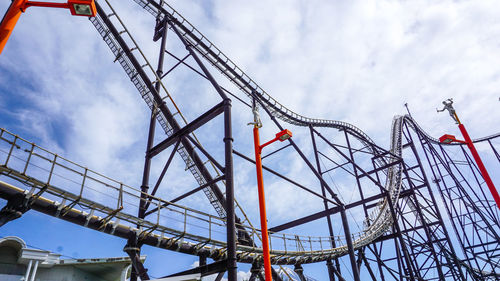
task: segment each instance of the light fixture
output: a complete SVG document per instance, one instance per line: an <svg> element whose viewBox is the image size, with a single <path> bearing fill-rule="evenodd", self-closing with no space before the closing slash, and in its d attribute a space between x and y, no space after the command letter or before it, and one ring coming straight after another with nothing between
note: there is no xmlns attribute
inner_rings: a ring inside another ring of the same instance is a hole
<svg viewBox="0 0 500 281"><path fill-rule="evenodd" d="M455 139L457 138L453 135L445 134L439 138L439 142L442 143L449 144L453 142L456 142L466 144L466 142L461 140Z"/></svg>
<svg viewBox="0 0 500 281"><path fill-rule="evenodd" d="M286 140L290 138L291 136L292 138L292 134L291 131L290 131L286 129L276 134L276 138L280 140L281 142Z"/></svg>
<svg viewBox="0 0 500 281"><path fill-rule="evenodd" d="M92 0L68 0L69 8L71 12L72 15L79 16L85 16L92 17L96 15L96 9L95 2Z"/></svg>
<svg viewBox="0 0 500 281"><path fill-rule="evenodd" d="M455 140L456 140L455 136L446 134L442 136L439 139L440 143L444 143L447 144L451 143Z"/></svg>
<svg viewBox="0 0 500 281"><path fill-rule="evenodd" d="M1 54L21 14L25 12L28 7L37 7L58 8L69 9L72 15L77 16L95 17L97 13L94 0L69 0L65 3L59 2L46 2L22 0L12 0L12 3L0 23L0 54Z"/></svg>

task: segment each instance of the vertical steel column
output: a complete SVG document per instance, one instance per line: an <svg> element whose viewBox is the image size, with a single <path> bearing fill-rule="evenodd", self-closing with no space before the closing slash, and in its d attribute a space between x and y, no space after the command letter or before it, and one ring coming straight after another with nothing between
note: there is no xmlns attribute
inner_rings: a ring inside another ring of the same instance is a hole
<svg viewBox="0 0 500 281"><path fill-rule="evenodd" d="M352 273L355 281L360 281L360 277L356 261L352 239L347 219L345 211L346 210L344 205L340 205L341 209L340 213L344 230L344 234L346 237L346 242L348 249L349 256L352 269Z"/></svg>
<svg viewBox="0 0 500 281"><path fill-rule="evenodd" d="M296 272L299 277L300 281L307 281L307 280L303 273L303 266L302 268L301 264L296 264L294 268L294 272Z"/></svg>
<svg viewBox="0 0 500 281"><path fill-rule="evenodd" d="M158 105L152 107L148 135L144 167L143 171L143 175L141 187L141 196L139 204L138 217L144 219L146 211L145 206L147 205L149 185L150 174L151 164L151 157L147 154L153 146L156 126L156 122L157 108ZM165 20L164 24L164 28L161 43L157 71L158 77L161 77L163 70L163 66L165 49L167 33L167 23ZM136 266L132 266L131 281L136 280L137 276ZM155 86L155 90L159 93L161 88L160 87L161 85L159 80ZM137 253L140 257L141 246L136 244Z"/></svg>
<svg viewBox="0 0 500 281"><path fill-rule="evenodd" d="M349 136L345 130L344 129L344 133L349 153L350 161L353 165L352 164L354 174L356 181L361 200L363 201L363 208L365 215L365 220L366 218L368 222L368 213L364 195L361 185L360 178L358 174L358 169L356 165L354 163L354 155L352 151L352 147L349 138ZM376 249L376 245L374 244L375 249ZM378 177L378 173L377 178L379 181ZM371 271L370 274L372 274ZM364 257L364 252L363 255Z"/></svg>
<svg viewBox="0 0 500 281"><path fill-rule="evenodd" d="M142 193L141 196L141 200L139 206L139 217L144 219L145 209L147 199L147 195L149 187L149 182L151 163L151 157L147 155L153 146L156 124L157 107L158 105L153 107L150 120L148 136L146 152L142 183L141 188ZM161 77L163 73L163 67L165 50L167 35L168 25L167 21L164 21L163 26L163 31L160 49L158 62L157 73L158 77ZM156 81L155 90L160 94L161 86L160 81Z"/></svg>
<svg viewBox="0 0 500 281"><path fill-rule="evenodd" d="M137 280L137 276L142 280L150 280L149 275L147 274L147 270L143 265L140 259L140 247L142 246L136 233L133 233L128 239L126 245L123 250L125 252L129 255L132 265L132 270L130 280Z"/></svg>
<svg viewBox="0 0 500 281"><path fill-rule="evenodd" d="M233 139L232 136L231 107L231 100L225 97L224 102L224 129L225 159L225 167L226 193L227 232L227 261L228 281L237 281L237 270L236 247L236 235L235 218L234 195L233 163L232 146Z"/></svg>
<svg viewBox="0 0 500 281"><path fill-rule="evenodd" d="M418 200L415 194L417 191L414 184L411 180L411 178L405 165L403 163L403 171L409 186L409 190L411 190L410 197L412 197L408 200L413 200L413 205L417 214L416 213L416 218L421 224L425 234L425 240L423 243L427 245L434 261L438 274L440 280L445 280L441 265L435 250L433 242L434 236L432 236L426 219L423 214L422 209ZM417 262L417 255L423 251L414 252L414 248L410 248L413 255L413 260ZM410 230L413 230L415 226L411 225ZM416 154L415 157L419 157ZM411 247L411 242L409 246ZM423 170L420 171L423 173ZM416 274L418 275L418 271ZM430 210L427 211L430 212ZM418 269L418 263L417 266Z"/></svg>
<svg viewBox="0 0 500 281"><path fill-rule="evenodd" d="M199 256L199 267L206 266L207 264L207 257L205 256Z"/></svg>
<svg viewBox="0 0 500 281"><path fill-rule="evenodd" d="M411 182L409 174L405 166L404 168L404 172L408 182L409 187L412 191L410 196L411 196L415 203L414 204L417 214L417 220L420 220L427 240L425 243L428 243L429 248L434 260L438 273L440 280L445 280L441 264L439 261L437 254L434 247L433 240L435 237L431 235L430 229L421 209L420 205L417 199L415 194L416 192L414 184ZM417 260L416 256L414 256L414 260Z"/></svg>
<svg viewBox="0 0 500 281"><path fill-rule="evenodd" d="M310 132L313 146L313 150L315 155L317 169L319 174L322 175L321 167L320 165L316 141L314 136L314 132L311 125L309 125ZM326 216L329 232L331 239L331 245L334 249L336 246L331 218L330 215ZM331 259L327 259L327 267L330 281L335 281L335 276L333 270L333 265ZM324 186L322 182L320 182L321 186L322 196L326 198L326 191ZM327 201L324 199L323 201L325 210L328 210L329 207ZM337 257L335 261L338 271L340 272L340 264ZM302 270L302 267L299 268Z"/></svg>
<svg viewBox="0 0 500 281"><path fill-rule="evenodd" d="M395 249L397 262L399 273L399 280L402 281L403 281L404 273L405 273L402 264L402 259L398 242L395 238L393 241L395 245ZM396 232L395 229L394 225L392 228L393 232ZM400 233L399 236L401 235Z"/></svg>
<svg viewBox="0 0 500 281"><path fill-rule="evenodd" d="M345 130L344 129L344 133L351 163L352 163L353 170L357 185L361 200L365 201L365 199L363 191L361 185L360 178L358 174L358 169L356 165L354 163L354 155L352 151L352 147L349 138L349 136ZM365 214L365 218L368 219L368 212L367 207L365 202L364 201L363 204L363 209ZM369 268L369 272L372 276L371 268ZM377 249L376 244L372 245L374 246L375 250ZM366 262L366 258L363 252L363 256ZM378 177L378 172L377 175L377 180L379 180L380 181Z"/></svg>

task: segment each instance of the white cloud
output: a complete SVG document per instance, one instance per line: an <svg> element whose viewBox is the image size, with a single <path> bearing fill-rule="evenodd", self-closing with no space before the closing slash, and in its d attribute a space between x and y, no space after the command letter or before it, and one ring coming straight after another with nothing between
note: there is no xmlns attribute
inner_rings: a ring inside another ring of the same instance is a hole
<svg viewBox="0 0 500 281"><path fill-rule="evenodd" d="M445 98L453 97L458 113L474 138L498 132L500 73L500 31L499 14L496 1L415 1L407 2L385 1L218 1L171 1L175 7L270 94L290 109L309 117L347 121L364 130L383 147L388 147L391 120L394 115L405 113L403 105L407 101L414 116L428 132L437 137L444 132L458 133L448 115L433 112ZM16 74L19 80L11 83L34 83L35 90L24 90L15 96L29 102L29 108L16 110L17 124L42 140L41 146L49 147L96 170L132 184L140 183L149 114L146 107L118 64L113 64L113 57L87 19L70 17L66 11L31 8L21 18L0 60L2 68ZM304 192L292 192L285 186L269 176L266 185L270 215L285 219L292 219L309 213L319 207ZM182 71L175 71L165 83L189 118L207 109L216 96L207 85L187 85L191 80ZM112 1L155 66L157 44L151 43L154 20L131 1ZM236 167L238 180L237 193L254 224L258 225L257 199L254 166L240 163ZM253 155L250 128L244 125L251 117L249 108L234 105L235 145L248 155ZM298 181L317 187L317 181L294 153L287 160L288 167L265 159L291 177L300 175ZM175 177L175 173L183 173L183 164L175 163L167 186L158 193L168 198L186 191L180 188L189 176ZM313 163L307 130L297 129L296 139ZM275 126L266 118L262 134L263 141L275 133ZM201 195L184 203L207 209L206 200ZM214 135L205 136L209 144L220 143L221 138ZM55 129L51 126L62 119L65 128ZM338 184L342 191L350 187L342 182ZM289 211L290 205L296 206L302 204L302 208ZM6 10L8 3L0 3L0 9ZM171 31L168 38L176 38ZM2 94L0 101L8 99Z"/></svg>

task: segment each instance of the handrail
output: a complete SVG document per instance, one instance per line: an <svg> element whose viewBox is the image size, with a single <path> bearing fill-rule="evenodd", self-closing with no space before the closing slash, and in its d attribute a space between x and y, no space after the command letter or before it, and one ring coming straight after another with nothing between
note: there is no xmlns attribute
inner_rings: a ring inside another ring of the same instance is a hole
<svg viewBox="0 0 500 281"><path fill-rule="evenodd" d="M159 206L168 202L168 207L160 208L156 223L130 214L130 210L135 210L142 193L139 189L127 185L96 172L65 158L55 154L3 129L0 129L0 155L5 155L5 160L0 167L0 174L4 175L39 189L46 188L44 193L62 201L61 203L53 202L61 208L61 216L78 205L92 210L92 215L96 212L104 217L103 224L116 224L116 221L126 222L130 225L141 225L145 229L154 229L153 234L165 236L165 234L175 237L184 237L188 240L213 246L223 249L226 244L222 241L214 239L218 228L219 235L224 233L224 220L211 215L175 204L153 196L147 196L153 204ZM283 241L273 243L272 254L276 257L280 257L278 262L290 262L295 258L315 257L307 260L316 260L346 254L346 248L345 243L339 242L345 240L343 236L328 237L310 236L280 233L271 235L272 241ZM370 243L379 233L384 232L389 224L385 220L385 211L381 211L382 215L373 223L371 228L355 235L355 242L356 247ZM200 224L210 224L201 228L210 229L207 237L183 231L186 227L186 217L191 221L191 227L196 227ZM165 214L181 216L177 221L185 221L181 226L182 230L162 226L162 220L169 217ZM238 249L253 259L257 258L262 252L261 248L239 245ZM255 235L259 236L260 231L251 226L241 225L242 228L249 230L255 242ZM333 249L324 249L323 245L333 239L340 247ZM118 209L110 206L124 206ZM65 188L57 187L64 184ZM104 201L100 196L106 196ZM114 200L107 200L110 196ZM47 181L41 180L48 177Z"/></svg>

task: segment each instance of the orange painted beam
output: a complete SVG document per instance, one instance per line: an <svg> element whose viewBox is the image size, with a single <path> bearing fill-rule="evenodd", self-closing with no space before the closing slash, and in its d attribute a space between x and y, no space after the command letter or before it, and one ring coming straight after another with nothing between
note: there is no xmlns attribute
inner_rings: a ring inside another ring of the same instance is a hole
<svg viewBox="0 0 500 281"><path fill-rule="evenodd" d="M11 4L0 24L0 54L1 54L21 14L29 7L39 7L60 8L69 9L72 15L79 16L94 17L96 14L96 8L94 0L69 0L65 3L32 1L24 0L14 0Z"/></svg>
<svg viewBox="0 0 500 281"><path fill-rule="evenodd" d="M265 281L272 281L269 243L267 223L267 219L265 203L265 198L264 189L262 168L261 151L262 147L260 146L259 133L259 129L256 125L253 130L254 138L255 157L257 174L258 192L259 203L260 217L262 238L263 256L264 261Z"/></svg>
<svg viewBox="0 0 500 281"><path fill-rule="evenodd" d="M11 4L0 24L0 54L1 54L14 28L20 16L24 11L26 0L14 0Z"/></svg>

